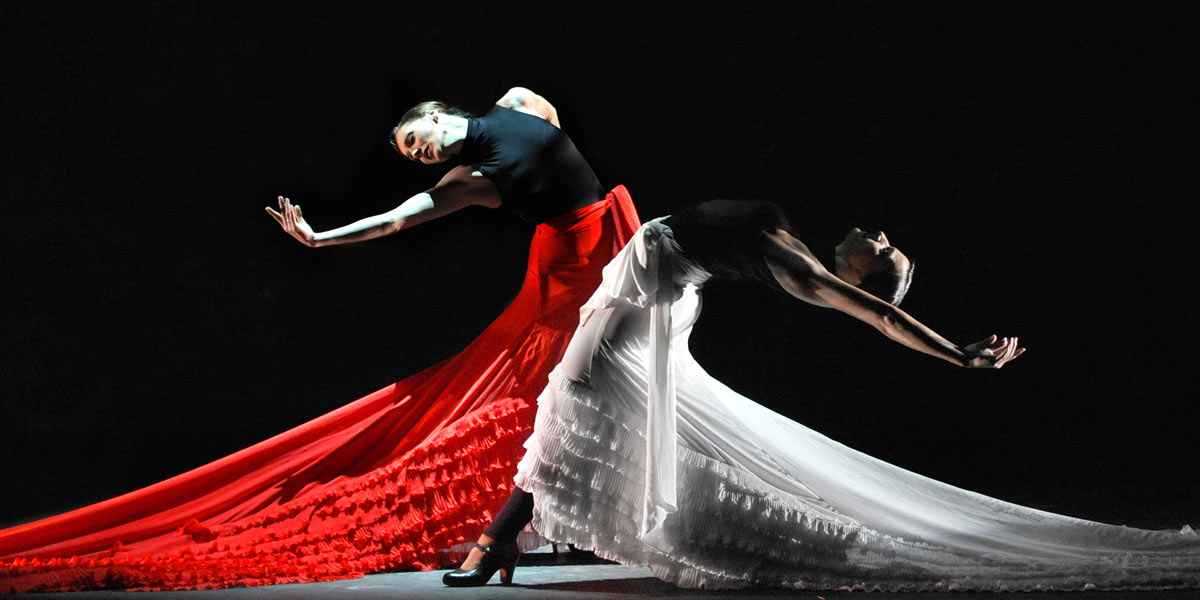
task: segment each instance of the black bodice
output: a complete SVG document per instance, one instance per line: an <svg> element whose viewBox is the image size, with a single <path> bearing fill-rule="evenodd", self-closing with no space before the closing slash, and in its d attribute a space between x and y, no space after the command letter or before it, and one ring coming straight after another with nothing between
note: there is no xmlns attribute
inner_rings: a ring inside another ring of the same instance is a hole
<svg viewBox="0 0 1200 600"><path fill-rule="evenodd" d="M664 224L671 228L675 240L686 255L716 277L742 280L747 279L760 281L776 290L782 290L766 264L764 256L764 239L761 232L778 228L791 232L791 227L784 213L774 204L757 201L712 200L685 208L664 220Z"/></svg>
<svg viewBox="0 0 1200 600"><path fill-rule="evenodd" d="M469 119L466 138L458 156L458 162L471 165L494 183L501 193L501 207L529 221L541 223L570 210L595 202L604 196L604 191L591 167L579 152L567 134L544 119L500 106L494 106L485 116Z"/></svg>

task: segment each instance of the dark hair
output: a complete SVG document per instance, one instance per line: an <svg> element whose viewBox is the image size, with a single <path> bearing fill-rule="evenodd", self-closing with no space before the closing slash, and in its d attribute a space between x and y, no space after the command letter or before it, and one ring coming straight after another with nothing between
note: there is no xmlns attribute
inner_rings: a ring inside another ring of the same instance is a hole
<svg viewBox="0 0 1200 600"><path fill-rule="evenodd" d="M899 305L906 294L911 284L915 263L910 262L908 269L903 272L885 271L873 273L862 279L857 287L895 306Z"/></svg>
<svg viewBox="0 0 1200 600"><path fill-rule="evenodd" d="M450 115L467 118L472 116L470 113L441 101L432 100L419 103L404 113L397 125L391 130L390 144L397 153L401 152L396 139L401 128L411 122L420 119L430 112L435 110Z"/></svg>

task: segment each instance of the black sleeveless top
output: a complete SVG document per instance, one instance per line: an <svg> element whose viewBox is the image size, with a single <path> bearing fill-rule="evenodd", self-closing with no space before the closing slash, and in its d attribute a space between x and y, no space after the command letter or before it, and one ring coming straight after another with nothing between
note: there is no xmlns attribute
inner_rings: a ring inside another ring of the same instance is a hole
<svg viewBox="0 0 1200 600"><path fill-rule="evenodd" d="M766 265L762 232L778 228L791 232L791 227L784 213L774 204L757 201L712 200L685 208L664 220L664 224L671 228L675 240L686 256L717 277L739 280L757 280L776 290L783 290Z"/></svg>
<svg viewBox="0 0 1200 600"><path fill-rule="evenodd" d="M469 118L466 137L457 157L459 163L471 165L495 184L501 195L501 207L530 222L541 223L575 208L589 204L602 198L605 193L595 174L565 132L541 118L497 105L481 118Z"/></svg>

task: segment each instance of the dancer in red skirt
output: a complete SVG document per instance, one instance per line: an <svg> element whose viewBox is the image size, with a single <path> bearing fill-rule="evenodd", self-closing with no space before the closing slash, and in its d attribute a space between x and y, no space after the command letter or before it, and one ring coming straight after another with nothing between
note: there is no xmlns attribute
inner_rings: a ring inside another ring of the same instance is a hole
<svg viewBox="0 0 1200 600"><path fill-rule="evenodd" d="M555 109L542 97L524 88L513 88L483 117L473 118L442 103L428 102L411 109L393 131L394 145L402 156L425 163L458 162L436 186L412 197L390 211L330 231L316 232L304 221L300 207L280 196L278 210L266 209L294 238L314 248L389 235L473 204L505 209L537 224L524 281L516 299L475 341L455 356L316 419L232 455L154 485L71 512L0 531L0 593L107 588L190 589L327 580L389 570L438 568L462 558L445 550L474 537L508 497L522 443L532 430L536 398L575 330L579 308L601 281L601 270L640 226L630 197L622 186L606 192L560 125Z"/></svg>

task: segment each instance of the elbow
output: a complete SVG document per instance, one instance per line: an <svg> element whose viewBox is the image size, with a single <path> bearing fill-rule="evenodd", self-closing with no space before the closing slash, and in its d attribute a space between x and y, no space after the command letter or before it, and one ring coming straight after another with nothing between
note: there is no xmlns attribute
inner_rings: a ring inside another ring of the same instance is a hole
<svg viewBox="0 0 1200 600"><path fill-rule="evenodd" d="M898 311L894 309L885 309L877 313L874 326L882 333L891 337L900 333L900 326L901 320Z"/></svg>

